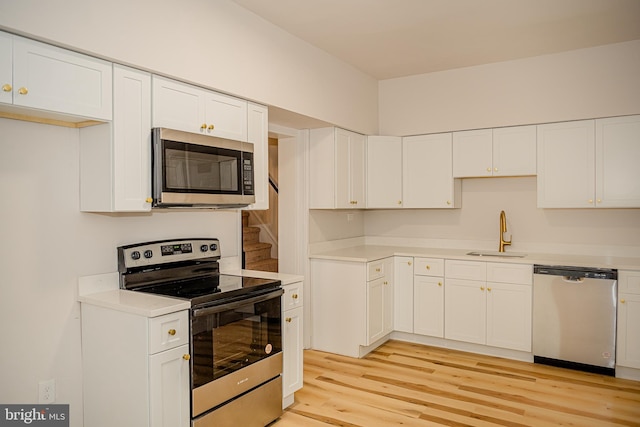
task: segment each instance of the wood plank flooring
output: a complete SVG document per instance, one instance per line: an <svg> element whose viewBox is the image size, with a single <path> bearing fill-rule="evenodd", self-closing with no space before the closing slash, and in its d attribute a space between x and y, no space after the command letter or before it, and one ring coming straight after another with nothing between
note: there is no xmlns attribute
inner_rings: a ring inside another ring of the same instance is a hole
<svg viewBox="0 0 640 427"><path fill-rule="evenodd" d="M304 353L304 387L296 393L295 402L271 427L320 427L324 426L361 427L394 426L422 427L436 425L465 426L640 426L640 382L626 380L535 364L485 356L397 341L389 341L363 359L357 359L309 350Z"/></svg>

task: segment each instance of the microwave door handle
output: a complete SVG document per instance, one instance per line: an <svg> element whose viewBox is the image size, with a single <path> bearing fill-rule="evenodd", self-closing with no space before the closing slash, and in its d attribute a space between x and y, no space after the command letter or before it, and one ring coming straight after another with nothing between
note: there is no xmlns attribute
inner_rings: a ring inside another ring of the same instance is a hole
<svg viewBox="0 0 640 427"><path fill-rule="evenodd" d="M249 298L241 297L232 299L230 302L222 302L212 307L208 307L196 309L193 310L193 316L196 317L205 316L229 310L231 310L250 304L254 304L278 297L284 294L284 290L282 288L278 288L277 290L264 294Z"/></svg>

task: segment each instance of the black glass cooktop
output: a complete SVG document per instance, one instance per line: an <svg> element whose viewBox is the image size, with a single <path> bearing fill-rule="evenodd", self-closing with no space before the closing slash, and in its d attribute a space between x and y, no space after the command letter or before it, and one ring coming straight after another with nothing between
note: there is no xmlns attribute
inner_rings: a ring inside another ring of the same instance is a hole
<svg viewBox="0 0 640 427"><path fill-rule="evenodd" d="M177 280L169 282L146 286L142 286L135 289L137 291L190 300L193 306L212 302L248 293L281 286L279 281L277 280L219 274L215 274L209 276L184 280Z"/></svg>

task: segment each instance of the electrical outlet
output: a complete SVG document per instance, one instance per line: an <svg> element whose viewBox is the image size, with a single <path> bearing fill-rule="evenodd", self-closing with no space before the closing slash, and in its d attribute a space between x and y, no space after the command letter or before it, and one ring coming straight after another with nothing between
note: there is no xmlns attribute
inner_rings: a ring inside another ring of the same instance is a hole
<svg viewBox="0 0 640 427"><path fill-rule="evenodd" d="M39 382L39 394L38 403L43 404L55 403L55 382L54 378L49 380Z"/></svg>

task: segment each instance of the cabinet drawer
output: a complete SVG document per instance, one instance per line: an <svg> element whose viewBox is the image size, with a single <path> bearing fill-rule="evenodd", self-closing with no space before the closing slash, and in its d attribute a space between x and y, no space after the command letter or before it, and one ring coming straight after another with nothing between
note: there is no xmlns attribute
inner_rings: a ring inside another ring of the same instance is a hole
<svg viewBox="0 0 640 427"><path fill-rule="evenodd" d="M414 275L439 276L444 276L444 259L424 258L420 258L416 257L414 262Z"/></svg>
<svg viewBox="0 0 640 427"><path fill-rule="evenodd" d="M385 276L385 259L367 263L367 281L374 280Z"/></svg>
<svg viewBox="0 0 640 427"><path fill-rule="evenodd" d="M640 271L626 271L620 270L618 278L619 282L619 286L618 288L619 292L629 293L634 294L640 294Z"/></svg>
<svg viewBox="0 0 640 427"><path fill-rule="evenodd" d="M149 319L149 354L154 354L158 352L166 350L189 343L189 334L188 313L187 309L179 312L169 314Z"/></svg>
<svg viewBox="0 0 640 427"><path fill-rule="evenodd" d="M445 276L448 278L452 278L469 280L486 281L486 263L484 262L449 260L445 260Z"/></svg>
<svg viewBox="0 0 640 427"><path fill-rule="evenodd" d="M302 306L303 302L302 298L303 296L303 282L294 283L282 286L284 293L282 303L282 310L284 311Z"/></svg>
<svg viewBox="0 0 640 427"><path fill-rule="evenodd" d="M487 282L510 283L516 284L531 285L533 276L533 266L525 264L495 263L488 262L487 265L486 278Z"/></svg>

